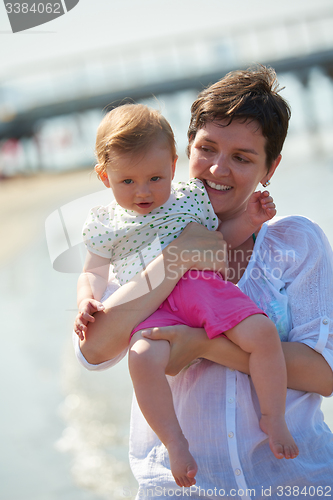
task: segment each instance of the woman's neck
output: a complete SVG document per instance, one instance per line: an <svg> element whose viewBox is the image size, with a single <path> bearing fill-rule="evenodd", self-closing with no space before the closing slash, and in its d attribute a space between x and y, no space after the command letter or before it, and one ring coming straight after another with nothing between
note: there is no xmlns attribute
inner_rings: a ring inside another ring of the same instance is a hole
<svg viewBox="0 0 333 500"><path fill-rule="evenodd" d="M236 248L229 251L228 255L229 263L228 280L236 284L240 280L244 273L251 257L254 245L254 240L252 236L243 243L243 244Z"/></svg>

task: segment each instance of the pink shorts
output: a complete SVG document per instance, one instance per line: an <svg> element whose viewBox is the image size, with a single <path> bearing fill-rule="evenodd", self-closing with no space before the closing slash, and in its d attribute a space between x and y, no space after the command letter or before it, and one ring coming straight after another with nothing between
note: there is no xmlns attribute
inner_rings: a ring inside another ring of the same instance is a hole
<svg viewBox="0 0 333 500"><path fill-rule="evenodd" d="M160 308L134 329L131 336L137 331L147 328L182 324L197 328L203 327L206 331L209 338L213 338L222 334L253 314L266 314L256 306L252 300L238 289L233 283L226 281L218 274L212 271L201 271L191 270L185 274L165 301L161 304Z"/></svg>

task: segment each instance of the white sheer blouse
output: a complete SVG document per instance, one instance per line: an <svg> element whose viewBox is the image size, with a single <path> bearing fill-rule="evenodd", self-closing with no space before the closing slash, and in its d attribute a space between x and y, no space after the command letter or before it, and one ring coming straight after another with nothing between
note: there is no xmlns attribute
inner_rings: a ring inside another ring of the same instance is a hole
<svg viewBox="0 0 333 500"><path fill-rule="evenodd" d="M320 409L321 399L320 395L287 389L286 421L301 453L295 460L277 460L269 449L267 437L259 428L259 405L250 377L244 374L204 360L199 360L175 377L168 377L172 391L178 419L198 465L197 484L189 489L181 489L175 483L170 471L167 451L145 421L134 398L132 408L130 440L130 461L133 472L139 484L138 498L189 497L196 499L229 497L246 499L253 498L333 498L333 435L325 423ZM333 370L333 258L330 246L322 230L314 223L303 217L291 216L272 220L264 225L258 235L252 256L245 272L237 286L262 308L276 324L282 341L302 342L321 353ZM106 369L120 358L99 365L89 365L83 357L76 342L77 357L89 369Z"/></svg>

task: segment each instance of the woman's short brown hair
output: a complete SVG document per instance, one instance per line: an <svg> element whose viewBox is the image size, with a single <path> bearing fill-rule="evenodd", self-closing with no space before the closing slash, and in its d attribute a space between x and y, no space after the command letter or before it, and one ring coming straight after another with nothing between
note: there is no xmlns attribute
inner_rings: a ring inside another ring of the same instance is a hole
<svg viewBox="0 0 333 500"><path fill-rule="evenodd" d="M188 156L190 156L190 149L198 130L204 127L206 123L216 121L227 121L226 127L234 120L249 121L255 121L260 125L262 133L266 140L265 148L266 156L266 165L268 169L281 152L288 129L288 125L291 113L289 105L279 94L280 90L275 70L261 65L250 69L230 72L224 78L200 92L191 109L191 118L188 133Z"/></svg>
<svg viewBox="0 0 333 500"><path fill-rule="evenodd" d="M106 170L107 163L112 159L112 153L121 154L133 154L140 153L151 147L156 142L160 142L170 149L173 161L176 157L176 148L174 135L171 127L167 120L162 116L160 112L145 105L141 104L125 104L113 109L105 115L97 130L96 144L95 151L98 163L95 169L99 175Z"/></svg>

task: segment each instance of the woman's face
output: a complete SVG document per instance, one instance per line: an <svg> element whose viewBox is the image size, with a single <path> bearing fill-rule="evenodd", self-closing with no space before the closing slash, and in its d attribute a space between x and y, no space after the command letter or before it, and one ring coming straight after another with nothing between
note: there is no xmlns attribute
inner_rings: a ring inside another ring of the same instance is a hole
<svg viewBox="0 0 333 500"><path fill-rule="evenodd" d="M242 122L233 120L229 126L222 126L227 122L210 122L198 131L190 149L190 178L196 177L203 181L216 214L224 220L234 217L245 210L249 198L260 182L265 183L273 174L280 161L281 155L273 163L268 172L266 164L265 139L257 122Z"/></svg>

